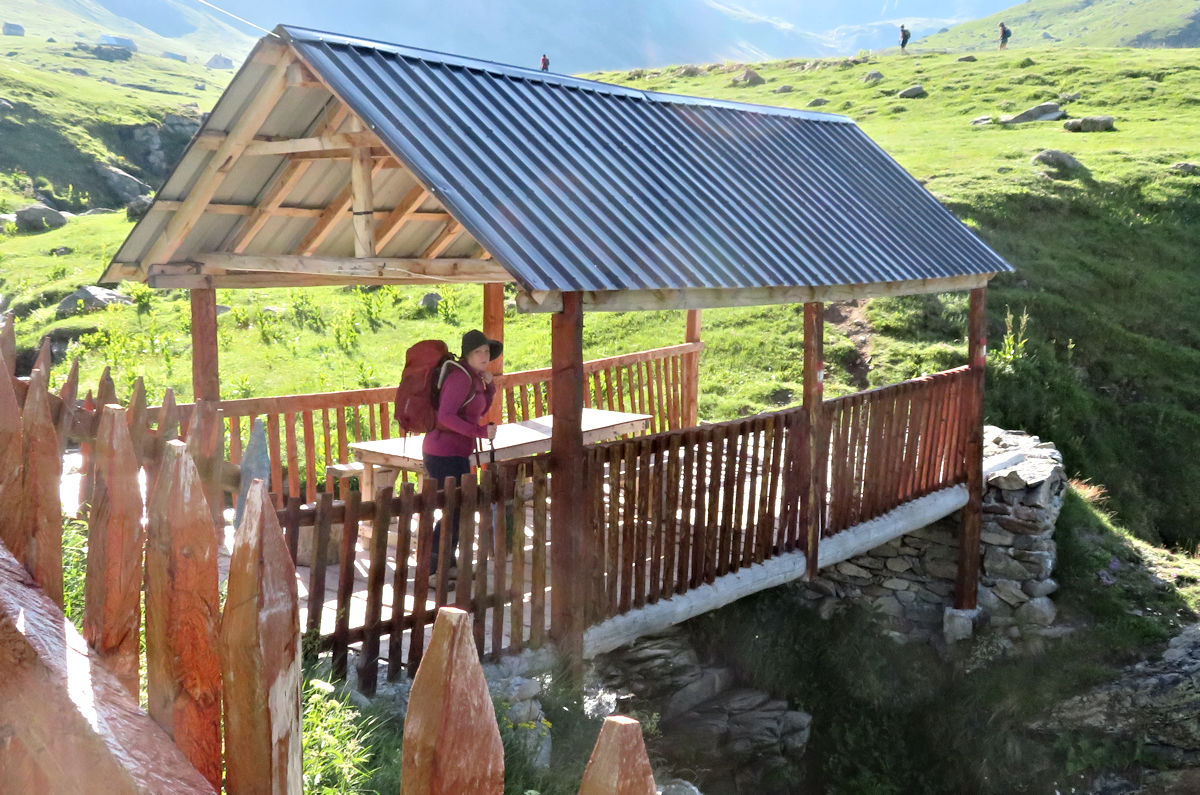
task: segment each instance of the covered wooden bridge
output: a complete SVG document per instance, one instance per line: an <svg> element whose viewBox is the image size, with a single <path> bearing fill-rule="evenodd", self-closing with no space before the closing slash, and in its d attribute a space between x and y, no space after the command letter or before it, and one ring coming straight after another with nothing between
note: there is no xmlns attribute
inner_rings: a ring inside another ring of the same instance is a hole
<svg viewBox="0 0 1200 795"><path fill-rule="evenodd" d="M308 626L344 671L347 645L361 643L368 688L381 654L395 673L418 662L434 604L452 602L474 612L480 649L498 654L541 643L548 633L571 661L744 595L797 577L965 506L957 606L973 607L978 569L985 289L992 274L1011 269L846 117L654 93L426 51L281 26L260 42L102 278L191 290L194 393L199 401L219 401L231 463L242 463L252 417L264 417L272 491L294 552L311 531ZM552 313L551 368L499 376L501 422L554 412L552 453L491 467L459 488L423 482L363 495L348 488L349 442L400 434L388 412L392 389L220 401L215 289L352 284L446 284L482 284L485 333L503 339L503 286L513 282L520 311ZM970 290L969 362L954 370L834 400L823 400L822 306L835 300ZM804 400L801 406L714 425L696 422L702 308L775 304L804 304ZM678 345L585 363L582 339L585 312L687 309ZM434 511L462 504L458 585L425 594ZM641 411L654 418L647 434L585 447L579 421L584 406Z"/></svg>

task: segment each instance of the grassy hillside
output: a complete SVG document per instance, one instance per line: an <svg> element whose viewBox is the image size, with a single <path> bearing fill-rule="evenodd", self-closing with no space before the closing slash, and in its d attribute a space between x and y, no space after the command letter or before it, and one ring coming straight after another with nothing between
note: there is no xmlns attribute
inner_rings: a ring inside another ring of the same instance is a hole
<svg viewBox="0 0 1200 795"><path fill-rule="evenodd" d="M1192 0L1029 0L996 14L956 26L947 31L923 38L910 45L910 49L982 50L998 48L998 25L1002 20L1014 31L1008 49L1056 43L1069 47L1200 47L1200 2Z"/></svg>
<svg viewBox="0 0 1200 795"><path fill-rule="evenodd" d="M1200 178L1169 168L1178 161L1200 162L1200 143L1187 133L1200 119L1194 51L1045 50L982 54L970 64L944 54L884 57L867 64L783 62L755 65L767 82L756 88L732 88L728 72L680 78L675 71L602 75L605 79L652 89L801 107L821 97L825 108L851 116L1018 269L996 280L990 295L991 374L987 420L1052 438L1065 452L1069 468L1108 488L1119 517L1145 537L1192 546L1200 539L1200 506L1190 483L1200 477L1193 451L1200 448L1200 324L1194 312L1200 292L1194 254L1200 247ZM403 346L423 336L455 337L480 318L479 289L451 286L443 315L424 316L415 305L423 290L221 292L218 300L233 307L220 321L223 384L229 397L393 383L400 373ZM189 394L186 300L173 292L137 295L143 306L56 322L50 302L79 282L95 278L130 227L120 216L79 219L63 230L0 242L0 294L14 296L22 345L31 349L44 332L67 324L99 329L74 344L91 379L105 362L119 363L126 389L134 375L145 374L155 393L167 384ZM965 295L879 301L843 309L844 320L826 329L831 395L963 363ZM713 421L799 400L801 333L798 306L705 312L701 415ZM584 329L589 357L677 342L682 338L682 315L590 315ZM971 119L1012 113L1075 92L1081 96L1066 106L1073 116L1104 113L1116 116L1116 132L1073 135L1056 123L972 126ZM547 364L547 320L509 315L509 369ZM1046 147L1069 151L1087 168L1068 179L1053 179L1029 158ZM894 92L919 81L929 94L923 99L897 100ZM885 74L877 85L861 81L869 69ZM52 259L46 252L64 244L75 251ZM1005 339L1005 313L1015 316L1012 335Z"/></svg>
<svg viewBox="0 0 1200 795"><path fill-rule="evenodd" d="M160 122L168 112L194 116L211 109L233 72L210 69L200 64L183 63L153 54L137 53L128 61L105 61L90 52L75 48L72 34L58 35L53 43L44 36L30 33L24 37L4 37L0 43L0 96L10 107L0 103L0 212L30 202L35 192L62 199L61 208L76 210L113 203L91 165L98 162L116 165L139 177L139 168L121 155L120 129L132 125Z"/></svg>

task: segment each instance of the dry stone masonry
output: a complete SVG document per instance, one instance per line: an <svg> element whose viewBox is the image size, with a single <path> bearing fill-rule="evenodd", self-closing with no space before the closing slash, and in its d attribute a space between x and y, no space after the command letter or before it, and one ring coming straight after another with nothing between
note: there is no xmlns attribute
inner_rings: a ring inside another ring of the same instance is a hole
<svg viewBox="0 0 1200 795"><path fill-rule="evenodd" d="M817 578L796 587L799 596L826 617L846 601L867 602L886 617L891 632L897 640L929 640L940 636L951 642L968 637L983 619L1013 635L1045 633L1057 616L1051 596L1058 587L1052 575L1056 560L1054 524L1061 509L1066 482L1060 453L1054 446L1026 433L985 427L985 457L1002 464L988 475L981 538L982 567L977 611L957 611L952 608L958 555L960 519L958 513L823 570Z"/></svg>

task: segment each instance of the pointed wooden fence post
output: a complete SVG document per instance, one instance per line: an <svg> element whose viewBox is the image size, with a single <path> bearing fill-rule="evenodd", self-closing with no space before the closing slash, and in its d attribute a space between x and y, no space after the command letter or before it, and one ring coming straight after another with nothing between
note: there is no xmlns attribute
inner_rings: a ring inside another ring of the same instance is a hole
<svg viewBox="0 0 1200 795"><path fill-rule="evenodd" d="M232 795L247 793L301 793L300 646L297 576L264 482L255 480L248 491L242 521L236 531L230 563L227 598L221 628L222 668L226 705L226 761L227 791Z"/></svg>
<svg viewBox="0 0 1200 795"><path fill-rule="evenodd" d="M637 720L623 716L609 716L605 720L581 782L580 795L654 795L656 788L652 770L645 747L640 724Z"/></svg>
<svg viewBox="0 0 1200 795"><path fill-rule="evenodd" d="M22 524L26 543L23 563L43 590L61 609L63 602L62 546L62 515L59 491L62 465L58 450L57 434L51 415L50 395L47 383L48 371L40 368L32 371L23 411L22 430L24 463Z"/></svg>
<svg viewBox="0 0 1200 795"><path fill-rule="evenodd" d="M79 362L76 358L72 363L68 376L59 393L61 402L57 424L60 458L64 453L69 442L76 410L76 403L79 373Z"/></svg>
<svg viewBox="0 0 1200 795"><path fill-rule="evenodd" d="M0 357L3 357L0 361L0 374L6 373L10 378L15 376L16 355L15 334L15 324L13 312L7 312L0 316Z"/></svg>
<svg viewBox="0 0 1200 795"><path fill-rule="evenodd" d="M14 389L13 380L9 373L7 354L0 345L0 539L18 561L23 561L25 553L25 527L22 519L24 456L21 409Z"/></svg>
<svg viewBox="0 0 1200 795"><path fill-rule="evenodd" d="M223 456L221 420L217 413L217 404L211 401L199 400L194 405L189 421L186 438L188 451L194 461L201 478L204 492L209 506L215 533L220 535L223 527L223 493L220 481L220 475Z"/></svg>
<svg viewBox="0 0 1200 795"><path fill-rule="evenodd" d="M217 549L209 509L204 498L199 474L182 441L167 442L159 478L150 500L146 561L146 638L149 712L198 770L219 790L221 782L221 749L220 726L221 688L220 664L215 647L218 615Z"/></svg>
<svg viewBox="0 0 1200 795"><path fill-rule="evenodd" d="M248 441L241 460L239 490L235 504L235 512L234 527L240 527L249 490L254 480L262 480L270 492L270 464L265 427L261 417L254 417Z"/></svg>
<svg viewBox="0 0 1200 795"><path fill-rule="evenodd" d="M502 793L504 784L504 753L491 699L474 643L471 616L459 608L441 607L438 612L430 641L413 682L403 732L402 795L457 795L461 793Z"/></svg>
<svg viewBox="0 0 1200 795"><path fill-rule="evenodd" d="M135 699L139 697L139 630L141 619L140 607L145 537L141 521L143 504L138 482L138 463L122 409L118 404L102 407L98 432L94 444L96 462L93 501L89 517L87 570L83 635Z"/></svg>

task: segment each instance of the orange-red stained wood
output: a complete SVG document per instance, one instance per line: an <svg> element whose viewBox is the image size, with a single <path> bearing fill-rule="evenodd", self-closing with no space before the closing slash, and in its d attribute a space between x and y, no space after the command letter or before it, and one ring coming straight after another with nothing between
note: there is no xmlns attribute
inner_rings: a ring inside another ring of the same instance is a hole
<svg viewBox="0 0 1200 795"><path fill-rule="evenodd" d="M32 371L24 407L22 422L22 435L24 462L23 484L24 498L21 520L26 540L24 564L47 595L61 607L63 603L62 549L61 545L62 527L60 488L62 460L58 453L57 433L51 418L50 394L47 387L47 371L39 368Z"/></svg>
<svg viewBox="0 0 1200 795"><path fill-rule="evenodd" d="M163 727L197 769L218 789L221 782L221 678L216 646L218 616L217 547L208 505L205 499L199 473L182 441L167 442L163 464L150 501L146 559L146 628L148 712Z"/></svg>
<svg viewBox="0 0 1200 795"><path fill-rule="evenodd" d="M585 770L579 791L580 795L653 795L656 790L652 769L649 762L639 721L623 716L610 716L605 719L591 757Z"/></svg>
<svg viewBox="0 0 1200 795"><path fill-rule="evenodd" d="M10 377L15 375L16 353L14 315L10 312L0 315L0 374L7 373Z"/></svg>
<svg viewBox="0 0 1200 795"><path fill-rule="evenodd" d="M403 736L402 795L449 795L502 793L504 783L504 753L491 699L473 639L470 615L457 608L443 607L438 611L428 649L414 679L405 719Z"/></svg>
<svg viewBox="0 0 1200 795"><path fill-rule="evenodd" d="M79 364L77 358L72 363L68 376L59 392L59 407L56 419L59 439L59 452L60 456L64 453L68 443L76 412L76 402L79 378Z"/></svg>
<svg viewBox="0 0 1200 795"><path fill-rule="evenodd" d="M143 503L138 482L138 463L122 408L116 405L102 407L100 423L94 446L96 464L95 479L89 523L83 635L135 699L139 694L139 637L145 534L142 524Z"/></svg>
<svg viewBox="0 0 1200 795"><path fill-rule="evenodd" d="M225 689L226 761L227 792L235 793L301 793L300 648L297 577L265 485L256 479L249 488L243 520L236 532L230 563L227 600L221 625L222 677Z"/></svg>
<svg viewBox="0 0 1200 795"><path fill-rule="evenodd" d="M30 575L8 551L0 547L0 659L4 665L0 681L0 723L6 738L0 746L0 791L7 793L201 793L214 791L158 726L144 713L52 601L35 586ZM20 770L9 767L14 761Z"/></svg>
<svg viewBox="0 0 1200 795"><path fill-rule="evenodd" d="M0 518L0 540L18 560L24 561L26 542L26 529L21 517L23 501L23 459L24 455L21 411L9 372L7 354L0 348Z"/></svg>

